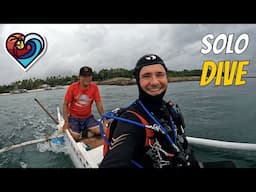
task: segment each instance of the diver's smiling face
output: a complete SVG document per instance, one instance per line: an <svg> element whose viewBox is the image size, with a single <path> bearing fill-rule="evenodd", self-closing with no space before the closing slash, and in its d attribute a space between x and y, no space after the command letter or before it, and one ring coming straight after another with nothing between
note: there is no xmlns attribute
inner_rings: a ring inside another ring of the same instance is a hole
<svg viewBox="0 0 256 192"><path fill-rule="evenodd" d="M156 64L152 65L144 66L141 70L139 75L139 79L140 87L141 87L143 91L152 96L155 96L160 94L167 89L168 83L167 75L165 70L163 66L160 64Z"/></svg>

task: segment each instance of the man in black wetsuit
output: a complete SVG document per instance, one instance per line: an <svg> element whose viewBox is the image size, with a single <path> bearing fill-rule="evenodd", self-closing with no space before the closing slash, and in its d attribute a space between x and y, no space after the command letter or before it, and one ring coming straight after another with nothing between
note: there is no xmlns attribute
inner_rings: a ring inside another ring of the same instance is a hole
<svg viewBox="0 0 256 192"><path fill-rule="evenodd" d="M120 116L120 117L141 123L144 119L144 124L152 125L151 128L145 128L129 123L118 121L106 154L99 168L125 167L165 168L178 167L199 167L198 161L196 161L188 143L184 131L184 123L180 113L170 103L163 100L165 94L168 86L167 69L163 60L158 56L154 54L149 54L140 58L137 63L134 72L139 91L139 98L124 112Z"/></svg>

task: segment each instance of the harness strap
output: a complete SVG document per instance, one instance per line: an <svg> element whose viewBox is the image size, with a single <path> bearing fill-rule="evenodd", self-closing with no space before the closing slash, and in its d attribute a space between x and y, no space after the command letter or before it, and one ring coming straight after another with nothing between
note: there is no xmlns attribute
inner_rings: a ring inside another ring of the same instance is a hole
<svg viewBox="0 0 256 192"><path fill-rule="evenodd" d="M153 144L154 142L154 131L152 129L146 128L145 127L146 133L145 147L149 146L149 144ZM129 112L137 116L143 125L149 125L148 121L139 114L137 112L129 110L126 111Z"/></svg>
<svg viewBox="0 0 256 192"><path fill-rule="evenodd" d="M146 147L150 145L154 144L155 141L154 136L154 131L151 129L146 127L149 125L148 121L139 114L137 112L129 110L126 111L133 114L140 120L140 122L144 125L146 133L146 137L144 146ZM108 150L110 142L111 137L110 132L111 132L110 128L112 123L113 123L113 121L107 126L110 127L106 129L105 135L107 139L104 143L103 148L103 156L105 156Z"/></svg>

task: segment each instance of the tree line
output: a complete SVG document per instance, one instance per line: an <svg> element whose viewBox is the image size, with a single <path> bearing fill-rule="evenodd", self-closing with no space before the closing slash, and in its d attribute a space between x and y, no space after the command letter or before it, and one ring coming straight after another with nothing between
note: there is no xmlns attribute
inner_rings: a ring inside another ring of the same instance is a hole
<svg viewBox="0 0 256 192"><path fill-rule="evenodd" d="M54 76L48 77L45 79L30 78L30 79L21 80L14 82L9 85L6 85L0 86L0 93L7 93L12 91L24 89L29 90L35 89L42 88L43 85L46 85L50 87L68 85L78 80L78 76L77 75L67 76L64 77L59 75L58 76ZM121 68L115 68L117 69L110 68L112 69L103 69L98 72L94 71L93 72L93 81L101 81L117 77L133 78L133 74L134 70L129 70ZM169 70L167 73L168 77L190 76L201 76L202 70L191 70L175 71Z"/></svg>

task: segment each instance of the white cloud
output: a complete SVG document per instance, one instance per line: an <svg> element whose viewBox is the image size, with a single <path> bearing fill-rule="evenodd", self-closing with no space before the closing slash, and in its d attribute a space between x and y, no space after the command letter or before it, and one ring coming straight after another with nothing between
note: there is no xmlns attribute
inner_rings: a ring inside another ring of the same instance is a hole
<svg viewBox="0 0 256 192"><path fill-rule="evenodd" d="M255 60L256 40L254 37L256 30L256 25L252 24L0 24L0 42L2 46L0 48L0 64L1 68L0 73L0 85L4 84L8 84L15 81L34 77L39 78L45 78L51 75L71 75L78 74L79 68L83 65L88 65L92 66L94 70L98 71L104 68L115 68L120 67L132 70L138 58L147 53L155 53L160 55L165 61L167 66L172 70L195 69L201 68L203 61L209 59L213 59L217 60L224 59L237 59L241 60L246 59L250 59L249 74L256 74ZM45 37L48 45L46 52L26 73L6 54L4 47L6 38L13 32L19 32L25 34L35 32ZM205 55L200 54L200 50L202 46L201 41L202 37L208 33L212 33L215 35L222 33L234 33L238 35L242 33L247 33L250 37L250 43L248 48L245 53L239 56L222 54L218 55L209 54Z"/></svg>

